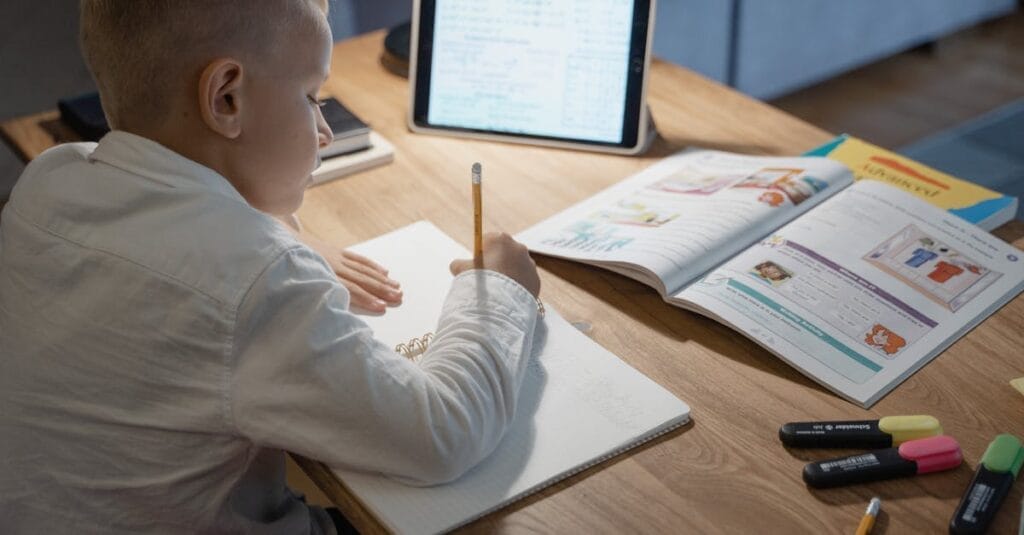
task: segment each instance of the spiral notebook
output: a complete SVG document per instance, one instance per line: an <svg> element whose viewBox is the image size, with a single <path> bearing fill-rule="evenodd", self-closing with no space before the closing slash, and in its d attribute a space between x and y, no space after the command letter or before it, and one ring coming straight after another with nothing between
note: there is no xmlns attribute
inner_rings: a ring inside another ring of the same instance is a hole
<svg viewBox="0 0 1024 535"><path fill-rule="evenodd" d="M526 377L513 423L495 452L455 482L433 487L412 487L378 475L334 469L334 473L389 530L396 533L434 533L452 530L587 468L593 466L689 422L689 406L583 334L548 306L543 320L546 331L543 343L535 344L533 361ZM428 222L419 222L351 248L390 268L390 276L403 283L404 303L383 315L363 317L380 339L413 358L429 347L429 335L433 330L452 278L448 270L451 259L471 257L470 252Z"/></svg>

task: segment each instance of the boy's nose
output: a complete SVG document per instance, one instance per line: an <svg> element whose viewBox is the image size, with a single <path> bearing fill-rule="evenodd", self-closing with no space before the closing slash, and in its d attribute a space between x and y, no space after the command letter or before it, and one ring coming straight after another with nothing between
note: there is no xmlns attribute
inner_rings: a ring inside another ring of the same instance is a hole
<svg viewBox="0 0 1024 535"><path fill-rule="evenodd" d="M323 148L329 145L333 140L333 136L330 130L320 131L318 138L319 143L318 144L319 148Z"/></svg>
<svg viewBox="0 0 1024 535"><path fill-rule="evenodd" d="M323 148L330 144L333 140L333 134L330 127L327 123L322 114L318 112L317 122L318 138L318 144L320 148Z"/></svg>

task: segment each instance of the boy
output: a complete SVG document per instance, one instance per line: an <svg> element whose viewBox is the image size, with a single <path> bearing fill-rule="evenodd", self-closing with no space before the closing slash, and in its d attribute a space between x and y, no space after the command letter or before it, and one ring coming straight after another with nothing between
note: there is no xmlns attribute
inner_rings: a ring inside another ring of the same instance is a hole
<svg viewBox="0 0 1024 535"><path fill-rule="evenodd" d="M299 207L320 147L331 140L315 98L330 65L331 42L323 0L82 0L82 46L114 131L97 144L60 145L31 162L17 186L0 224L0 368L0 524L5 532L146 533L219 532L272 533L334 533L335 527L322 509L307 506L284 486L285 449L335 465L381 472L417 485L451 481L493 451L514 414L536 324L539 278L525 249L505 235L487 235L483 270L473 270L471 260L453 261L454 281L430 350L418 366L376 341L363 323L348 312L349 294L322 258L299 242L270 216L286 217ZM348 284L394 301L384 273L357 259L346 266L365 275Z"/></svg>

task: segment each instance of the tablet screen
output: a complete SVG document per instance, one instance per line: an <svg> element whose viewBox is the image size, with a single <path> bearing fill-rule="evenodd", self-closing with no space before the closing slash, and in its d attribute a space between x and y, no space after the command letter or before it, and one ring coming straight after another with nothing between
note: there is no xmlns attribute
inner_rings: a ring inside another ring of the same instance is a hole
<svg viewBox="0 0 1024 535"><path fill-rule="evenodd" d="M421 126L627 147L636 144L649 16L649 0L425 0L421 2L414 121Z"/></svg>

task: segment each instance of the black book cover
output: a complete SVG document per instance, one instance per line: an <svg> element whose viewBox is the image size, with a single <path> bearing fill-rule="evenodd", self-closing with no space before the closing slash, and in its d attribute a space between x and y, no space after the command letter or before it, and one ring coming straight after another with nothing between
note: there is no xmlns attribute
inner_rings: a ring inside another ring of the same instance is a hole
<svg viewBox="0 0 1024 535"><path fill-rule="evenodd" d="M321 110L325 120L332 131L334 140L331 144L321 149L320 154L323 159L342 154L346 154L365 149L371 146L370 136L371 128L337 100L333 98L328 98L323 101Z"/></svg>
<svg viewBox="0 0 1024 535"><path fill-rule="evenodd" d="M97 141L110 130L103 111L98 93L93 92L70 98L57 100L61 120L80 136L84 141Z"/></svg>
<svg viewBox="0 0 1024 535"><path fill-rule="evenodd" d="M370 130L369 126L334 98L328 98L323 101L322 112L327 124L331 127L333 135L337 139L354 136L362 134L368 134Z"/></svg>

